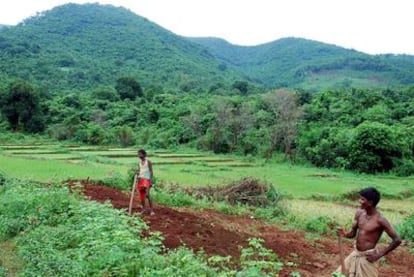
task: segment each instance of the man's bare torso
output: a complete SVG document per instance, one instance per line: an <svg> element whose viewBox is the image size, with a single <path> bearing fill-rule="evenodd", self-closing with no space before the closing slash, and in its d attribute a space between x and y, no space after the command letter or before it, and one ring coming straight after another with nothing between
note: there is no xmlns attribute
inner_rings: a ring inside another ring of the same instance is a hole
<svg viewBox="0 0 414 277"><path fill-rule="evenodd" d="M377 210L373 215L368 215L366 211L361 209L357 211L356 218L358 226L358 233L356 242L356 246L359 251L364 251L375 248L375 247L381 236L384 230L383 228L382 221L383 219L381 214Z"/></svg>

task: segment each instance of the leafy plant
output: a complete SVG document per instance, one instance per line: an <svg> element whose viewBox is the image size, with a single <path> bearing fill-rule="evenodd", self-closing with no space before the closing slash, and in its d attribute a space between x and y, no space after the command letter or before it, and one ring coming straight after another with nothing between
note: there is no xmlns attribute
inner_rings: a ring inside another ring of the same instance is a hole
<svg viewBox="0 0 414 277"><path fill-rule="evenodd" d="M7 269L5 268L0 264L0 277L7 277Z"/></svg>
<svg viewBox="0 0 414 277"><path fill-rule="evenodd" d="M414 214L410 214L397 228L397 230L401 237L406 240L410 241L412 244L414 241ZM412 246L412 251L414 251L414 249Z"/></svg>
<svg viewBox="0 0 414 277"><path fill-rule="evenodd" d="M248 240L249 246L248 248L242 248L241 253L240 259L240 263L243 269L249 274L254 274L248 276L259 276L260 273L265 273L270 275L274 274L278 272L282 269L283 265L279 260L276 254L272 251L264 247L263 244L264 240L260 238L251 238Z"/></svg>
<svg viewBox="0 0 414 277"><path fill-rule="evenodd" d="M336 226L336 222L331 218L326 216L320 216L315 218L314 218L307 221L304 226L306 230L320 234L327 234L332 233L333 227Z"/></svg>

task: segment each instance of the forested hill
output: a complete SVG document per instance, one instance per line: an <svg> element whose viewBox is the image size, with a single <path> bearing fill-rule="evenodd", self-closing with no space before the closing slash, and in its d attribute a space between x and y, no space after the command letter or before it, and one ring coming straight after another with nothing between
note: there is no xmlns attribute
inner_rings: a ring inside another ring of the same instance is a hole
<svg viewBox="0 0 414 277"><path fill-rule="evenodd" d="M269 87L285 86L312 89L356 87L365 87L369 88L401 86L414 84L414 56L402 55L370 55L336 46L315 41L298 38L284 38L265 44L250 47L233 45L224 40L216 38L189 38L190 40L203 46L218 59L227 66L241 72L255 81Z"/></svg>
<svg viewBox="0 0 414 277"><path fill-rule="evenodd" d="M89 4L82 5L74 4L67 4L37 15L14 27L4 28L0 33L0 71L11 77L19 77L52 89L62 90L73 89L88 89L98 85L114 85L117 79L124 76L135 77L145 88L152 85L187 90L241 78L238 74L221 67L219 62L202 47L187 40L125 9L109 5Z"/></svg>
<svg viewBox="0 0 414 277"><path fill-rule="evenodd" d="M231 88L232 84L239 82L271 88L283 86L316 90L327 88L362 87L367 88L405 86L414 84L414 56L379 55L374 56L314 41L295 38L280 39L271 43L250 47L245 47L232 45L223 40L211 38L184 38L173 33L124 8L120 8L109 5L89 4L66 4L28 19L16 26L0 28L0 83L13 78L20 78L54 91L83 90L103 85L114 85L117 79L123 77L133 77L145 88L152 86L170 91L193 91Z"/></svg>

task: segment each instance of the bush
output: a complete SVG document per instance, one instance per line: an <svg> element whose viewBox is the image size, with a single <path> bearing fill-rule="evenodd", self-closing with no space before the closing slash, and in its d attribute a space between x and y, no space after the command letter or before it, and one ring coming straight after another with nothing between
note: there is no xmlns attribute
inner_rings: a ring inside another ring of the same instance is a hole
<svg viewBox="0 0 414 277"><path fill-rule="evenodd" d="M414 242L414 213L407 218L398 226L397 227L397 231L401 237L402 239L409 240L409 241ZM413 246L412 251L414 251L414 247Z"/></svg>
<svg viewBox="0 0 414 277"><path fill-rule="evenodd" d="M171 276L189 276L193 271L202 276L217 276L217 269L208 267L204 257L194 254L191 250L185 249L172 251L166 255L162 255L161 238L156 233L146 237L142 234L149 229L141 219L128 217L123 211L114 209L108 204L78 200L69 194L65 188L45 188L35 185L25 185L21 183L14 183L6 186L0 193L0 235L15 236L18 253L23 259L25 266L21 275L40 276ZM163 273L173 273L164 275Z"/></svg>
<svg viewBox="0 0 414 277"><path fill-rule="evenodd" d="M6 178L5 174L0 171L0 186L5 184L6 182Z"/></svg>
<svg viewBox="0 0 414 277"><path fill-rule="evenodd" d="M7 273L7 269L5 268L0 264L0 277L4 277L8 276Z"/></svg>
<svg viewBox="0 0 414 277"><path fill-rule="evenodd" d="M305 224L305 229L308 231L315 232L319 234L328 234L332 232L335 228L336 224L334 220L326 216L321 216L308 220Z"/></svg>
<svg viewBox="0 0 414 277"><path fill-rule="evenodd" d="M405 159L403 160L402 160L401 164L397 166L394 171L397 176L403 177L407 177L413 175L414 175L414 162L413 160Z"/></svg>
<svg viewBox="0 0 414 277"><path fill-rule="evenodd" d="M350 145L350 154L349 158L350 162L349 167L354 170L367 173L386 172L392 170L395 165L393 160L401 158L402 155L400 147L400 141L395 132L394 129L384 124L376 122L364 122L356 128L355 135Z"/></svg>
<svg viewBox="0 0 414 277"><path fill-rule="evenodd" d="M119 128L115 130L118 139L120 143L123 147L126 147L131 146L135 144L135 136L134 132L132 128L127 126L124 126Z"/></svg>
<svg viewBox="0 0 414 277"><path fill-rule="evenodd" d="M63 189L55 187L51 187L46 190L37 186L23 186L15 181L6 184L4 189L0 192L0 238L6 238L13 237L23 231L29 230L43 224L55 226L66 221L70 213L70 207L72 203L72 199L67 197L68 192ZM12 190L8 188L12 186Z"/></svg>

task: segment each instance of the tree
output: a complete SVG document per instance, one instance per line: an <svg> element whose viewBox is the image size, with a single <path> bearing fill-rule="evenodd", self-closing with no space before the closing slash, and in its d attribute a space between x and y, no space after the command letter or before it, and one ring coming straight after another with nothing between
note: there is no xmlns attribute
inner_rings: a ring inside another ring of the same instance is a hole
<svg viewBox="0 0 414 277"><path fill-rule="evenodd" d="M130 77L122 77L117 80L115 88L119 95L122 100L128 99L133 100L134 100L138 97L142 97L143 95L143 91L141 85L134 78Z"/></svg>
<svg viewBox="0 0 414 277"><path fill-rule="evenodd" d="M8 89L0 96L1 111L8 121L13 131L18 132L23 127L26 131L33 132L39 132L44 130L45 125L43 112L40 105L41 101L39 94L35 92L33 88L29 83L22 81L15 81L10 84Z"/></svg>
<svg viewBox="0 0 414 277"><path fill-rule="evenodd" d="M286 90L281 89L264 96L265 105L272 113L274 117L274 121L269 128L270 136L270 143L267 158L270 159L278 145L282 144L285 153L285 157L289 156L292 163L294 162L294 156L295 140L297 136L297 127L299 120L303 114L302 110L297 103L297 98L295 94Z"/></svg>
<svg viewBox="0 0 414 277"><path fill-rule="evenodd" d="M236 89L240 91L240 93L244 95L248 93L248 90L249 86L248 82L244 81L235 81L232 86L232 88Z"/></svg>
<svg viewBox="0 0 414 277"><path fill-rule="evenodd" d="M350 167L355 170L368 173L382 172L391 170L394 166L393 159L400 159L402 155L399 145L399 140L394 133L392 128L384 124L376 122L364 122L357 127L355 136L352 141L350 147Z"/></svg>
<svg viewBox="0 0 414 277"><path fill-rule="evenodd" d="M100 86L92 91L92 96L96 99L114 102L114 101L118 101L120 99L119 92L118 92L112 87Z"/></svg>
<svg viewBox="0 0 414 277"><path fill-rule="evenodd" d="M116 129L116 133L119 141L123 147L126 147L131 146L135 144L135 137L134 132L132 128L128 126L123 126L121 127Z"/></svg>

